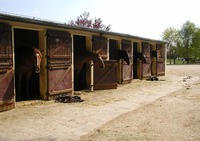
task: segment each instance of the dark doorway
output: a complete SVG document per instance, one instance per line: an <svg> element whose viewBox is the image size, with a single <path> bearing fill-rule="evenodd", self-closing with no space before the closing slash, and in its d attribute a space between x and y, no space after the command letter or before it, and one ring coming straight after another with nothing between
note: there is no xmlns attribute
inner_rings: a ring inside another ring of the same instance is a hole
<svg viewBox="0 0 200 141"><path fill-rule="evenodd" d="M110 59L108 60L117 60L118 58L117 59L117 55L118 51L117 53L118 48L117 47L117 42L118 44L117 40L110 39L109 42L109 55Z"/></svg>
<svg viewBox="0 0 200 141"><path fill-rule="evenodd" d="M16 53L16 50L21 47L28 47L33 46L37 48L38 48L39 44L39 32L37 31L21 29L14 29L14 48ZM39 74L33 71L33 72L30 79L29 84L29 93L30 97L31 98L27 99L25 92L26 91L25 80L26 75L22 77L22 85L20 90L21 100L26 100L35 99L39 99L40 94L39 81ZM18 56L15 54L15 60L20 56ZM17 83L16 79L15 82L16 83ZM15 94L18 95L18 93ZM16 65L15 67L17 67Z"/></svg>
<svg viewBox="0 0 200 141"><path fill-rule="evenodd" d="M75 70L74 75L74 89L75 91L79 90L83 90L87 88L86 79L86 63L81 70L78 76ZM79 52L79 51L83 52L86 51L86 37L84 36L74 35L73 40L74 38L73 42L74 48L74 52ZM76 58L76 56L73 57ZM75 65L77 64L73 64ZM77 66L73 66L75 67Z"/></svg>
<svg viewBox="0 0 200 141"><path fill-rule="evenodd" d="M133 62L134 60L133 65L133 79L137 79L138 78L137 73L137 59L134 55L134 52L137 52L138 43L137 42L133 42L133 58L134 58Z"/></svg>

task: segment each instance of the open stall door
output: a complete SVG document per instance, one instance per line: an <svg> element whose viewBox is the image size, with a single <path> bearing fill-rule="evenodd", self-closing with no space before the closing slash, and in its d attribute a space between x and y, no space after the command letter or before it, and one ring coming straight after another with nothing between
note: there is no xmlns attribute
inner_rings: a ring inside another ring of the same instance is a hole
<svg viewBox="0 0 200 141"><path fill-rule="evenodd" d="M12 41L12 37L11 26L3 23L0 23L0 111L3 111L11 109L15 107L14 90L13 69L13 56Z"/></svg>
<svg viewBox="0 0 200 141"><path fill-rule="evenodd" d="M68 33L64 31L48 30L47 31L47 53L48 63L47 61L48 69L48 98L55 98L57 95L62 94L71 94L72 92L72 44L71 35Z"/></svg>
<svg viewBox="0 0 200 141"><path fill-rule="evenodd" d="M138 51L138 43L137 42L133 42L133 75L133 79L139 79L140 77L139 73L140 74L138 71L139 70L138 67L141 62L139 62L139 60L137 56L135 54L134 56L134 52L136 54Z"/></svg>
<svg viewBox="0 0 200 141"><path fill-rule="evenodd" d="M40 73L31 72L31 69L26 69L29 70L30 74L23 71L20 72L24 73L22 74L22 78L20 90L16 90L18 89L19 81L18 71L20 71L18 68L29 68L26 63L26 60L29 60L30 56L28 55L24 55L22 48L26 50L27 48L32 47L39 48L39 32L35 30L31 30L16 28L13 29L14 37L13 39L14 41L15 66L15 80L16 92L16 96L17 98L20 94L20 99L17 99L17 101L31 100L36 99L40 99L39 75ZM30 75L30 79L27 80L28 74ZM28 88L29 97L27 97L27 90Z"/></svg>
<svg viewBox="0 0 200 141"><path fill-rule="evenodd" d="M125 61L123 61L121 67L122 65L122 76L121 80L122 78L122 83L124 83L131 82L133 78L133 49L132 42L129 40L122 40L122 50L128 51L127 52L129 56L130 62L129 66Z"/></svg>
<svg viewBox="0 0 200 141"><path fill-rule="evenodd" d="M151 76L151 67L152 63L151 58L151 48L150 44L146 42L142 42L142 54L144 54L146 61L146 63L143 62L142 65L142 70L141 68L142 74L142 78L144 78L150 76Z"/></svg>
<svg viewBox="0 0 200 141"><path fill-rule="evenodd" d="M109 42L109 60L114 60L118 61L118 41L116 40L110 39Z"/></svg>
<svg viewBox="0 0 200 141"><path fill-rule="evenodd" d="M76 91L80 90L84 90L87 89L87 68L85 63L80 71L79 75L78 76L76 71L74 71L74 90ZM78 54L74 52L87 52L86 45L86 36L74 35L73 37L73 41L74 57L73 55L74 59L74 61L75 63L75 61L79 56L76 55ZM74 68L77 68L78 64L74 63L74 64Z"/></svg>
<svg viewBox="0 0 200 141"><path fill-rule="evenodd" d="M105 68L102 68L98 63L97 65L94 61L94 88L95 90L110 89L116 89L117 87L117 61L108 61L107 58L108 58L107 53L107 45L108 41L107 38L98 36L93 36L92 41L92 47L93 51L100 54L103 59L105 64Z"/></svg>
<svg viewBox="0 0 200 141"><path fill-rule="evenodd" d="M160 76L165 75L165 46L162 46L162 44L156 44L157 58L156 66L157 70L157 75Z"/></svg>

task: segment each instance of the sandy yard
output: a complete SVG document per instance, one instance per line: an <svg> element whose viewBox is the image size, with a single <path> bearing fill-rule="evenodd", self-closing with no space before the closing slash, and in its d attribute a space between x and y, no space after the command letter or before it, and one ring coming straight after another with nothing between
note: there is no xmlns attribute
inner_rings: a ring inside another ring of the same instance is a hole
<svg viewBox="0 0 200 141"><path fill-rule="evenodd" d="M159 77L159 81L134 80L129 84L119 85L117 89L111 90L104 90L92 92L81 92L81 98L85 100L83 103L57 103L53 101L34 101L18 102L16 108L12 110L0 113L0 141L73 141L162 141L200 141L200 65L176 65L174 66L167 66L166 71L166 76Z"/></svg>

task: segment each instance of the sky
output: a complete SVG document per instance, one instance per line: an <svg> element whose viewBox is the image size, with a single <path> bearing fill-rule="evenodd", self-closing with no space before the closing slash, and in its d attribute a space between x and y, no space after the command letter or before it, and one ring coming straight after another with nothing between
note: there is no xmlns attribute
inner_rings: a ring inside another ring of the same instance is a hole
<svg viewBox="0 0 200 141"><path fill-rule="evenodd" d="M76 20L77 17L85 11L90 13L90 17L93 19L97 18L101 18L106 26L107 25L111 24L111 29L110 31L148 38L161 40L162 39L161 35L164 30L170 27L180 29L185 22L188 21L193 22L198 28L200 25L200 15L199 0L0 0L0 13L7 13L19 15L27 17L33 17L41 19L64 23L68 23L69 20Z"/></svg>

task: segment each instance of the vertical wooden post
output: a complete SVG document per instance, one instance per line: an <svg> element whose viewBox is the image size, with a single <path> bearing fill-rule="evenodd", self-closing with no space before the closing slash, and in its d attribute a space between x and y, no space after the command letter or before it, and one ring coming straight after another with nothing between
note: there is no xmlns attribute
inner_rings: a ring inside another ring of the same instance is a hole
<svg viewBox="0 0 200 141"><path fill-rule="evenodd" d="M91 81L90 87L91 85L90 90L93 91L94 91L94 65L93 60L90 61L91 67L91 78L90 76L91 80L90 83Z"/></svg>
<svg viewBox="0 0 200 141"><path fill-rule="evenodd" d="M118 83L121 84L122 84L122 63L121 58L118 62L118 77L119 75ZM122 41L119 41L118 43L118 47L121 51L122 47Z"/></svg>
<svg viewBox="0 0 200 141"><path fill-rule="evenodd" d="M72 69L72 73L71 71L72 79L72 95L74 95L74 81L75 83L74 78L74 37L73 39L74 35L72 33L71 35L71 42L72 40L71 45L71 57L72 61L71 59L72 63L71 62Z"/></svg>

